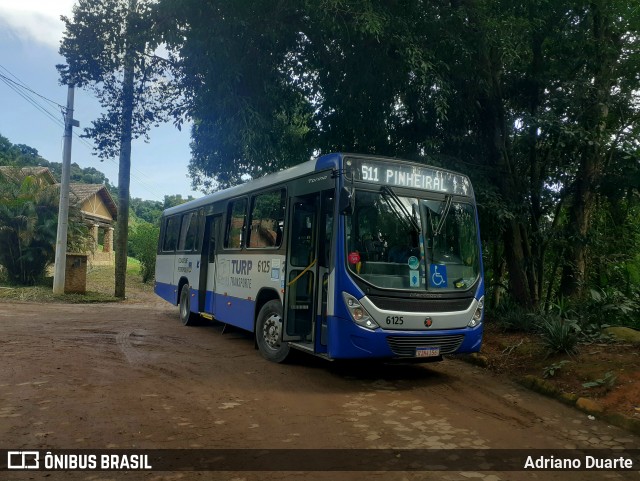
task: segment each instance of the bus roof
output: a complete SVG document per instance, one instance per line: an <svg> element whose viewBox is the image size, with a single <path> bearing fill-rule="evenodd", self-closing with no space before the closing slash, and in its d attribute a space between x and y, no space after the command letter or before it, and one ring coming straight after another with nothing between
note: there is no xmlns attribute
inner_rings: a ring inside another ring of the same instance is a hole
<svg viewBox="0 0 640 481"><path fill-rule="evenodd" d="M172 215L185 211L199 208L214 202L243 195L254 190L284 182L315 172L332 168L338 168L342 154L327 154L284 170L255 179L233 187L215 192L177 206L166 209L163 213L164 216Z"/></svg>
<svg viewBox="0 0 640 481"><path fill-rule="evenodd" d="M163 216L167 216L198 208L218 201L240 196L252 191L298 178L316 172L329 169L341 169L343 158L364 159L392 162L400 161L408 166L422 168L426 165L395 158L372 155L344 153L330 153L310 160L287 169L252 180L245 183L209 194L197 199L164 210ZM438 171L459 176L469 182L466 175L438 167Z"/></svg>

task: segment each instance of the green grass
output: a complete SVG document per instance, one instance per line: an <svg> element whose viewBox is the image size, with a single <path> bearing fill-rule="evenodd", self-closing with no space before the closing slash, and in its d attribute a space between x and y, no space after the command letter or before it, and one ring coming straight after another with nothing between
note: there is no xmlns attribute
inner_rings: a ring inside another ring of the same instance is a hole
<svg viewBox="0 0 640 481"><path fill-rule="evenodd" d="M111 266L97 266L87 268L87 292L83 294L69 294L55 295L52 291L52 278L48 278L44 284L26 287L18 286L11 286L0 282L0 302L5 301L37 302L44 303L48 302L71 303L90 303L121 302L122 300L114 296L115 282L115 268ZM129 258L127 264L126 291L127 299L134 300L146 294L153 292L153 283L143 284L140 273L140 263L135 259Z"/></svg>

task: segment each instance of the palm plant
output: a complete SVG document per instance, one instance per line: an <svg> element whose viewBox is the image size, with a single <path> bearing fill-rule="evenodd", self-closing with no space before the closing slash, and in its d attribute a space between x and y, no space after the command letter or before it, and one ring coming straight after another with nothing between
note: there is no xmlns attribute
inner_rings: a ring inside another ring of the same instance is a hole
<svg viewBox="0 0 640 481"><path fill-rule="evenodd" d="M10 283L32 285L43 279L47 268L55 260L55 248L57 229L58 199L58 189L40 177L28 174L18 169L7 169L0 173L0 263L5 269L7 279ZM79 229L76 222L70 222L70 234L71 242L76 242L85 235L86 229Z"/></svg>

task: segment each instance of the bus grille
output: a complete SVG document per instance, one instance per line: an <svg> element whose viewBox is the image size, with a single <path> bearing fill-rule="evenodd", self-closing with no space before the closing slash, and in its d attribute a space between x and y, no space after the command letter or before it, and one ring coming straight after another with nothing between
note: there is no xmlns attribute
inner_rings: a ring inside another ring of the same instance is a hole
<svg viewBox="0 0 640 481"><path fill-rule="evenodd" d="M388 336L387 339L389 346L395 355L401 357L415 357L416 348L421 347L440 347L440 354L450 354L455 352L460 346L464 339L464 335L458 335L424 336L399 337L401 336Z"/></svg>
<svg viewBox="0 0 640 481"><path fill-rule="evenodd" d="M397 311L420 312L430 313L439 312L451 312L466 311L474 300L473 296L457 299L417 299L397 298L368 295L371 302L379 309Z"/></svg>

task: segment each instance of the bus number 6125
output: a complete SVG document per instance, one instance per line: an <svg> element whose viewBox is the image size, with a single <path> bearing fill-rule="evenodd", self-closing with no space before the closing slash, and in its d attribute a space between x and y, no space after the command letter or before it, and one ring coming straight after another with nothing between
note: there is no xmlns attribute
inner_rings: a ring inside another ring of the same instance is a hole
<svg viewBox="0 0 640 481"><path fill-rule="evenodd" d="M386 324L391 325L402 325L404 322L403 316L387 316L386 319Z"/></svg>

